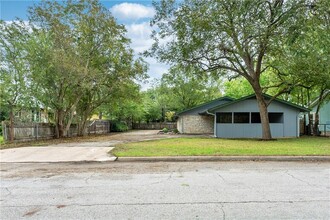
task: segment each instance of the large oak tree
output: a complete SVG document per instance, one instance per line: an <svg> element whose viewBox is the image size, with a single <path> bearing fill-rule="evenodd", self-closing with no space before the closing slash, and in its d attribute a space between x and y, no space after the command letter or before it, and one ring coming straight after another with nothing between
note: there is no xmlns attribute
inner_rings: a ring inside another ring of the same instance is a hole
<svg viewBox="0 0 330 220"><path fill-rule="evenodd" d="M262 139L272 139L269 123L267 107L272 100L266 100L263 95L264 90L260 83L260 76L269 68L268 61L272 52L277 50L292 29L299 29L308 5L306 0L285 1L281 0L257 0L253 1L247 0L236 1L228 0L186 0L176 4L174 0L163 0L155 4L157 12L152 22L153 26L157 27L153 35L155 42L152 48L147 54L157 57L161 61L171 63L182 63L196 66L208 73L216 75L225 75L231 77L242 76L250 83L256 95L260 112L262 128Z"/></svg>

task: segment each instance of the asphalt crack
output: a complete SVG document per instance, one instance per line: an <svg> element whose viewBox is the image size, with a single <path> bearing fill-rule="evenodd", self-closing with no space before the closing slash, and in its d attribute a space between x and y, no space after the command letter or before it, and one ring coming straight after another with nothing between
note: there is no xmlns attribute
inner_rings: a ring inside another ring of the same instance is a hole
<svg viewBox="0 0 330 220"><path fill-rule="evenodd" d="M149 202L135 203L107 203L85 204L77 204L79 203L66 204L66 206L80 206L84 207L99 206L116 206L120 205L127 206L140 206L161 205L200 205L217 204L221 205L230 204L282 204L306 203L315 202L330 202L330 200L284 200L266 201L253 200L249 201L224 201L202 202L161 202L157 203L153 202L147 203ZM54 204L40 205L35 204L33 205L21 205L7 206L3 205L3 207L8 207L6 208L15 207L25 207L46 206L54 206Z"/></svg>
<svg viewBox="0 0 330 220"><path fill-rule="evenodd" d="M226 214L224 208L224 206L221 202L220 204L220 208L223 214L223 220L227 219L226 218Z"/></svg>
<svg viewBox="0 0 330 220"><path fill-rule="evenodd" d="M285 171L286 174L294 179L304 183L308 185L309 186L315 187L314 186L316 185L311 184L308 182L294 176L295 175L290 174L288 170Z"/></svg>
<svg viewBox="0 0 330 220"><path fill-rule="evenodd" d="M217 173L218 177L219 177L224 181L222 182L226 182L225 178L219 173Z"/></svg>
<svg viewBox="0 0 330 220"><path fill-rule="evenodd" d="M10 191L7 187L4 187L4 188L7 192L9 194L5 195L3 196L6 197L12 195L11 189Z"/></svg>

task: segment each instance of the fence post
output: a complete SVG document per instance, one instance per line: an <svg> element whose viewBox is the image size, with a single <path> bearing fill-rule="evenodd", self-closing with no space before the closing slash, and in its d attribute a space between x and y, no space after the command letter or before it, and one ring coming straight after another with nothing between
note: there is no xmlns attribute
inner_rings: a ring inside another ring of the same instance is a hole
<svg viewBox="0 0 330 220"><path fill-rule="evenodd" d="M38 140L38 132L39 134L38 129L39 131L38 127L38 123L36 123L36 140Z"/></svg>

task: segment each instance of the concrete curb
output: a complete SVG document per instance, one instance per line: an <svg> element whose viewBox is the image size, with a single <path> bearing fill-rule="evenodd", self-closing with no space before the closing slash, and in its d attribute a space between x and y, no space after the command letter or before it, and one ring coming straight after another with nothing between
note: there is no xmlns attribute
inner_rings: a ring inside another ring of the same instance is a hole
<svg viewBox="0 0 330 220"><path fill-rule="evenodd" d="M108 158L99 159L83 160L16 160L0 161L1 164L10 163L79 163L77 164L84 163L102 163L113 162L117 160L119 158L112 156Z"/></svg>
<svg viewBox="0 0 330 220"><path fill-rule="evenodd" d="M116 161L121 162L205 162L220 161L218 162L225 161L266 161L289 162L326 162L330 162L330 156L173 156L171 157L118 157Z"/></svg>

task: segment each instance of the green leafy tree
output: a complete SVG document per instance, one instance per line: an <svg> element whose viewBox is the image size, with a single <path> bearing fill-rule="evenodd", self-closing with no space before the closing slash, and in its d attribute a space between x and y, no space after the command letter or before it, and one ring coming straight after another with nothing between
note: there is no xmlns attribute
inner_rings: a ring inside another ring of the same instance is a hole
<svg viewBox="0 0 330 220"><path fill-rule="evenodd" d="M147 90L146 92L143 92L143 100L145 120L147 122L163 121L163 116L162 114L164 110L165 107L166 109L166 103L161 100L163 100L160 94L159 89L158 87Z"/></svg>
<svg viewBox="0 0 330 220"><path fill-rule="evenodd" d="M145 79L146 66L142 59L134 60L133 56L133 52L129 47L129 39L125 38L126 30L122 25L118 25L109 10L100 5L98 1L82 1L86 12L79 14L75 22L74 34L80 37L77 42L78 46L77 50L80 58L85 65L84 70L87 74L89 79L88 86L83 87L83 95L78 104L77 112L80 119L79 134L83 135L86 127L86 123L88 119L97 108L103 104L109 102L113 99L121 99L124 97L133 98L133 93L136 93L137 87L133 80Z"/></svg>
<svg viewBox="0 0 330 220"><path fill-rule="evenodd" d="M173 110L180 111L191 108L197 105L211 100L217 98L221 95L220 91L221 87L220 83L212 79L207 78L203 77L196 77L198 70L188 67L184 68L184 67L178 65L171 68L168 73L164 73L161 80L160 85L161 91L164 96L169 96L167 104L168 108Z"/></svg>
<svg viewBox="0 0 330 220"><path fill-rule="evenodd" d="M250 84L243 78L239 78L228 81L227 80L224 84L225 95L234 98L241 98L241 97L249 95L253 93L253 90Z"/></svg>
<svg viewBox="0 0 330 220"><path fill-rule="evenodd" d="M330 2L325 0L314 1L313 7L306 16L305 26L300 30L292 30L291 38L290 38L282 44L281 50L274 54L274 59L272 63L277 71L280 82L288 82L300 86L292 90L291 97L296 97L301 104L308 105L314 100L318 99L316 111L316 116L313 129L313 133L317 135L319 120L318 112L321 106L328 98L327 91L330 90L330 15L329 10L330 6Z"/></svg>
<svg viewBox="0 0 330 220"><path fill-rule="evenodd" d="M30 20L35 26L30 59L33 70L33 78L38 97L45 106L49 106L55 113L57 136L64 137L74 119L80 124L78 134L84 135L87 121L96 110L102 105L125 94L135 84L134 80L145 77L146 66L142 60L134 60L132 51L129 47L129 40L124 36L126 31L122 25L118 25L108 10L97 1L88 0L68 1L61 3L54 1L44 1L30 10Z"/></svg>
<svg viewBox="0 0 330 220"><path fill-rule="evenodd" d="M143 104L142 95L140 91L139 92L139 87L134 84L130 86L130 90L126 90L122 92L122 96L111 100L112 101L103 105L100 107L107 117L114 121L124 122L128 125L136 122L140 122L144 120L144 108Z"/></svg>
<svg viewBox="0 0 330 220"><path fill-rule="evenodd" d="M161 61L172 63L182 63L196 66L201 69L216 76L226 75L230 77L242 76L248 81L256 95L260 112L262 128L262 139L271 139L271 133L269 123L267 106L271 103L262 96L263 88L260 83L260 77L269 67L267 62L270 57L270 52L278 49L277 41L279 42L289 34L288 30L299 28L300 22L300 18L303 17L306 9L307 1L300 0L290 1L272 1L258 0L254 1L210 0L205 1L193 0L186 0L177 4L172 0L163 0L155 4L157 13L153 20L152 25L157 26L159 30L153 34L155 42L148 54L156 57ZM165 39L166 44L162 44L161 39Z"/></svg>
<svg viewBox="0 0 330 220"><path fill-rule="evenodd" d="M29 69L26 59L27 53L25 48L29 29L23 21L18 20L11 22L0 21L0 76L0 101L1 111L7 109L9 113L10 125L10 141L13 141L14 137L14 113L24 106L27 108L30 106L29 85L30 80Z"/></svg>

